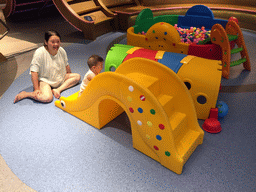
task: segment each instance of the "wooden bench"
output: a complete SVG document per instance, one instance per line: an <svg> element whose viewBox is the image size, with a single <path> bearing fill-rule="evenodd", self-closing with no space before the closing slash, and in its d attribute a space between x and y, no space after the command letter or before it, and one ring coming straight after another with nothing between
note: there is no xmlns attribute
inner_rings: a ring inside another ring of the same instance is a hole
<svg viewBox="0 0 256 192"><path fill-rule="evenodd" d="M80 16L81 19L84 19L85 16L90 16L93 20L95 24L96 25L102 22L109 20L109 21L113 20L113 17L109 17L105 15L102 11L94 11L96 12L92 12L85 15Z"/></svg>
<svg viewBox="0 0 256 192"><path fill-rule="evenodd" d="M140 3L139 0L95 0L99 2L104 9L113 13L117 13L117 25L119 30L126 30L127 25L124 23L122 22L128 19L126 19L127 15L126 14L122 15L123 14L118 14L117 11L123 12L121 11L127 12L127 10L132 9L140 7ZM125 18L122 17L124 16Z"/></svg>
<svg viewBox="0 0 256 192"><path fill-rule="evenodd" d="M97 37L105 33L110 32L114 30L116 30L115 19L116 14L108 10L104 9L104 8L98 0L53 0L54 4L56 5L58 9L67 21L68 21L75 27L79 30L82 31L86 39L94 40ZM92 21L87 20L85 16L90 16L92 19Z"/></svg>
<svg viewBox="0 0 256 192"><path fill-rule="evenodd" d="M81 2L73 4L70 4L70 7L79 15L85 14L89 12L97 11L101 9L101 7L96 5L94 1L84 1L86 2ZM72 2L74 2L73 0Z"/></svg>
<svg viewBox="0 0 256 192"><path fill-rule="evenodd" d="M128 5L132 6L136 6L140 5L140 2L137 0L98 0L101 1L106 7L111 8L115 7L130 6Z"/></svg>

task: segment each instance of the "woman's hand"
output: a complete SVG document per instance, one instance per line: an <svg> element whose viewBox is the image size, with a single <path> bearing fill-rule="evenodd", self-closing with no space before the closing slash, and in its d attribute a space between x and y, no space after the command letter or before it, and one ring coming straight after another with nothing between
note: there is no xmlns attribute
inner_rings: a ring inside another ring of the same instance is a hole
<svg viewBox="0 0 256 192"><path fill-rule="evenodd" d="M67 73L71 73L71 69L69 65L66 66L66 71Z"/></svg>
<svg viewBox="0 0 256 192"><path fill-rule="evenodd" d="M38 73L36 72L32 72L31 70L31 78L33 85L34 90L37 91L35 90L40 90L39 84Z"/></svg>

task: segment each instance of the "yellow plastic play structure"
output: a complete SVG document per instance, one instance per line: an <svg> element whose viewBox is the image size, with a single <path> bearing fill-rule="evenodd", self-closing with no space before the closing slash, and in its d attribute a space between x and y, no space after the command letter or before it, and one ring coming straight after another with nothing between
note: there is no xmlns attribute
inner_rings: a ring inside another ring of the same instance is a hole
<svg viewBox="0 0 256 192"><path fill-rule="evenodd" d="M175 71L177 75L183 82L187 87L192 97L196 111L197 118L205 120L209 117L211 109L216 108L216 105L219 93L221 81L222 69L222 65L221 61L217 60L212 60L198 57L190 55L180 54L170 52L162 51L149 50L144 48L118 44L115 44L109 51L106 58L105 65L105 71L109 71L112 67L117 69L121 65L126 61L130 59L138 57L143 58L147 58L153 60L162 64Z"/></svg>
<svg viewBox="0 0 256 192"><path fill-rule="evenodd" d="M187 54L188 56L189 44L181 43L180 37L178 32L171 24L164 22L160 22L153 25L149 29L145 35L140 34L136 34L134 31L134 27L131 27L127 29L127 45L130 45L155 50L160 50L170 52ZM168 31L169 32L165 35L166 31Z"/></svg>
<svg viewBox="0 0 256 192"><path fill-rule="evenodd" d="M159 162L167 168L180 175L184 165L197 146L203 142L204 133L198 123L194 104L190 94L187 88L182 81L171 69L152 60L140 58L132 58L120 65L115 72L105 72L98 75L91 81L80 97L76 93L66 98L62 96L54 105L88 123L96 128L100 129L109 122L125 111L130 120L133 140L133 147L148 156Z"/></svg>
<svg viewBox="0 0 256 192"><path fill-rule="evenodd" d="M180 69L177 74L178 76L187 86L194 102L194 105L196 109L197 119L206 119L209 117L211 109L216 108L216 105L219 93L222 71L222 63L219 61L206 59L189 55L182 60L183 65Z"/></svg>
<svg viewBox="0 0 256 192"><path fill-rule="evenodd" d="M227 79L229 79L231 67L242 64L245 69L249 71L251 70L250 61L242 32L238 24L238 20L234 17L230 17L229 20L215 19L211 9L204 5L195 5L188 10L185 16L179 15L163 15L154 17L152 11L149 9L142 10L138 15L134 26L127 29L127 45L130 45L154 50L158 50L197 56L209 59L220 60L222 61L222 76ZM207 34L206 39L202 38L199 42L194 41L195 36L197 38L201 35L204 37L205 34L198 34L198 32L184 31L184 29L188 29L192 27L199 29L207 29ZM231 62L231 55L240 53L240 59ZM190 44L186 43L190 40ZM181 35L183 40L181 42ZM175 29L174 25L177 25ZM179 33L177 30L179 27Z"/></svg>
<svg viewBox="0 0 256 192"><path fill-rule="evenodd" d="M216 24L212 27L211 32L211 37L210 39L212 44L202 45L191 45L181 42L179 34L177 30L173 26L169 24L164 22L160 22L155 24L147 31L146 35L138 34L134 34L134 27L130 27L127 31L127 45L130 45L139 47L143 47L148 49L165 51L177 53L181 53L191 55L199 54L200 57L208 58L210 59L221 60L223 65L222 70L222 76L227 79L229 79L230 72L230 68L238 65L243 64L243 66L246 70L251 71L251 69L249 57L241 29L237 23L233 21L228 21L225 30L221 24ZM235 61L231 61L231 56L236 53L240 53L241 57L240 59ZM230 42L234 42L238 47L231 49ZM192 48L195 51L191 52ZM164 34L168 31L167 35ZM205 54L200 54L203 52Z"/></svg>

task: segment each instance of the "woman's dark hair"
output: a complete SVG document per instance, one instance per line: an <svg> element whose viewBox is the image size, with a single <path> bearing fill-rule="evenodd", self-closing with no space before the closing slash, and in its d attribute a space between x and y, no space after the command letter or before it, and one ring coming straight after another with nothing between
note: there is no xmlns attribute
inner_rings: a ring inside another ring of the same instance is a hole
<svg viewBox="0 0 256 192"><path fill-rule="evenodd" d="M57 31L53 30L47 30L49 31L45 32L45 41L48 42L51 36L58 36L61 40L61 37L59 33ZM46 46L45 42L44 45L45 46Z"/></svg>

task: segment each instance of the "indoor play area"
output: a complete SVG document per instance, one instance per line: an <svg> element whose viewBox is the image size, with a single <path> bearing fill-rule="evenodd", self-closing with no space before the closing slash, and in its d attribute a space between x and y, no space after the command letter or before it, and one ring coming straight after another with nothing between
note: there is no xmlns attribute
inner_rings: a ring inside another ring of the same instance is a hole
<svg viewBox="0 0 256 192"><path fill-rule="evenodd" d="M42 11L52 6L56 6L56 15L38 19L19 22L13 21L10 17L23 17L18 14L29 14L29 7L22 6L26 11L17 12L19 0L7 1L3 11L9 31L5 36L25 39L40 46L39 37L43 38L44 30L49 27L58 30L62 36L62 46L67 53L72 72L79 73L82 78L89 69L86 62L91 55L96 54L104 57L104 68L101 73L92 79L83 93L78 98L79 84L62 92L60 99L55 98L51 103L43 104L31 99L25 99L14 104L13 100L16 94L22 91L34 91L29 72L29 66L35 49L8 57L0 63L1 72L6 78L1 81L1 86L7 82L9 73L15 73L16 78L10 78L9 86L0 99L1 112L0 117L0 191L94 191L98 192L161 191L256 191L255 145L256 75L255 69L256 63L255 45L256 39L256 8L252 1L226 1L224 6L220 0L212 2L200 0L182 4L178 1L110 0L63 0L41 1L32 5ZM13 62L17 67L12 70Z"/></svg>

